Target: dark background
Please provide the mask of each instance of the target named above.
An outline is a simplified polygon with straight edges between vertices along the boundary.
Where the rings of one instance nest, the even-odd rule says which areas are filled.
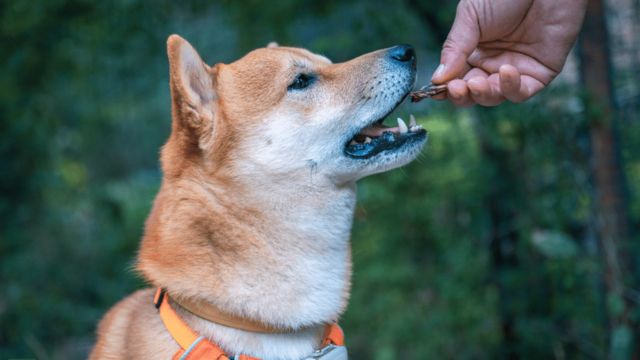
[[[639,329],[640,125],[640,27],[640,0],[610,0],[604,5],[594,0],[580,41],[555,84],[525,104],[487,108],[455,109],[447,104],[429,101],[401,107],[400,116],[412,111],[432,135],[421,157],[410,166],[361,181],[353,235],[354,283],[350,306],[342,321],[353,359],[567,359],[638,358]],[[339,61],[398,43],[411,43],[419,49],[419,86],[427,83],[455,13],[456,1],[163,1],[123,0],[111,1],[49,0],[0,2],[0,358],[83,359],[93,343],[95,326],[108,307],[145,283],[131,271],[144,221],[159,185],[158,152],[170,131],[170,108],[165,40],[169,34],[178,33],[194,44],[207,63],[229,62],[270,41],[305,47]]]

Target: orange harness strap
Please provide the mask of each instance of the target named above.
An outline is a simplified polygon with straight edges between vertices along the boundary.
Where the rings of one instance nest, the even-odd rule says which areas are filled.
[[[197,360],[201,359],[214,360],[230,360],[221,348],[202,336],[198,336],[178,315],[169,303],[165,290],[159,288],[154,297],[154,305],[159,311],[160,316],[165,326],[174,339],[179,345],[181,349],[173,356],[172,360]],[[327,326],[322,346],[324,347],[332,344],[338,346],[344,346],[344,334],[342,330],[336,323]],[[245,355],[241,355],[236,358],[242,360],[260,360]]]
[[[191,360],[200,359],[223,360],[229,360],[223,350],[203,337],[198,336],[178,315],[170,305],[165,291],[159,288],[156,292],[154,299],[154,303],[166,328],[181,348],[173,357],[173,360]]]

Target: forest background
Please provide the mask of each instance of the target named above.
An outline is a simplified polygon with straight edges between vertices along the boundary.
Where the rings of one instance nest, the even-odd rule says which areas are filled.
[[[547,89],[527,103],[457,109],[444,102],[424,101],[418,105],[404,104],[397,114],[405,118],[410,110],[431,135],[422,157],[407,167],[360,181],[352,242],[354,261],[353,294],[342,322],[353,359],[631,359],[640,353],[640,0],[592,0],[583,32],[561,76]],[[456,0],[356,1],[232,1],[54,0],[34,2],[13,0],[0,3],[0,285],[0,358],[84,359],[93,343],[96,323],[110,306],[145,283],[131,270],[145,219],[160,182],[158,151],[170,132],[170,107],[165,40],[176,32],[192,42],[207,63],[229,62],[271,41],[307,48],[339,62],[376,49],[403,43],[413,44],[418,50],[419,86],[427,83],[455,14]]]

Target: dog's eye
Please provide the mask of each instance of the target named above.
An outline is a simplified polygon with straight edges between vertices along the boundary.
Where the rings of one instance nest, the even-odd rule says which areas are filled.
[[[288,90],[298,90],[306,88],[312,84],[315,80],[315,76],[308,74],[299,74],[294,80],[288,87]]]

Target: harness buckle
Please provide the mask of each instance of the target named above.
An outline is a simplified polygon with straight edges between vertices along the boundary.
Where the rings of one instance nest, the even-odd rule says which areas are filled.
[[[338,346],[330,344],[320,349],[316,350],[309,356],[304,358],[303,360],[348,360],[348,354],[345,346]]]

